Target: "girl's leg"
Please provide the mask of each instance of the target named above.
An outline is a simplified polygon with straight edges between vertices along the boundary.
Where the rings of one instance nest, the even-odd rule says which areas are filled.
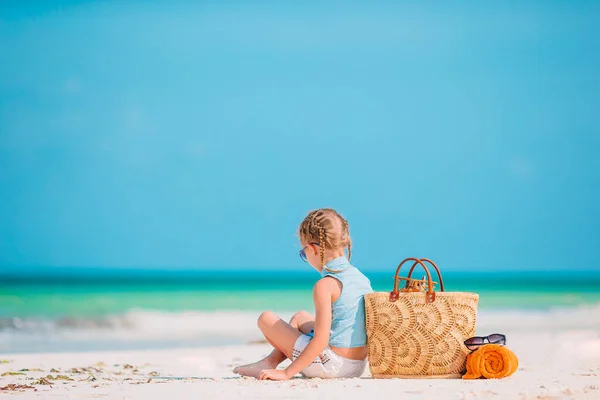
[[[314,329],[315,317],[311,314],[305,311],[299,311],[292,317],[289,324],[295,327],[304,334],[308,334],[312,330]]]
[[[272,352],[260,361],[250,364],[236,367],[232,372],[245,376],[249,376],[258,377],[261,371],[265,369],[275,369],[286,357],[292,360],[292,350],[296,340],[303,333],[307,333],[314,328],[314,318],[310,313],[303,311],[296,313],[291,319],[289,324],[279,318],[273,312],[267,311],[262,313],[258,320],[258,325],[267,340],[274,348]]]
[[[295,313],[290,320],[289,325],[304,334],[308,334],[313,328],[314,330],[315,317],[311,314],[305,311],[300,311]],[[263,333],[264,333],[267,340],[274,348],[273,352],[268,356],[264,359],[270,358],[275,360],[280,359],[277,365],[283,361],[286,357],[291,360],[293,358],[287,356],[285,352],[281,351],[276,344],[271,341],[267,335],[267,334],[263,329]],[[292,349],[295,341],[299,335],[294,338],[294,342],[292,344]]]

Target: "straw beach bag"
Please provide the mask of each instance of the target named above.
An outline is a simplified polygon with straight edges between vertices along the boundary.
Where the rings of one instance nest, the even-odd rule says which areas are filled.
[[[428,259],[406,258],[397,268],[394,279],[394,287],[392,292],[373,292],[365,295],[366,324],[369,367],[373,378],[460,378],[465,366],[468,351],[463,342],[474,335],[479,294],[460,292],[445,292],[440,270],[435,263]],[[439,277],[440,291],[434,291],[434,284],[426,263],[434,267]],[[418,264],[426,271],[427,280],[411,279],[413,271]],[[413,262],[406,279],[398,277],[401,267],[409,261]],[[406,282],[406,286],[398,291],[399,281]]]

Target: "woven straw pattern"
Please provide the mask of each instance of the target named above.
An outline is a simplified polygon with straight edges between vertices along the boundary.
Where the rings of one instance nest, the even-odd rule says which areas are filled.
[[[468,352],[463,343],[467,338],[474,336],[477,308],[479,296],[474,293],[450,292],[436,292],[436,300],[426,304],[424,292],[399,293],[397,302],[389,301],[389,293],[376,292],[365,295],[366,325],[368,340],[368,355],[370,371],[373,377],[435,377],[439,378],[460,377],[465,365]]]

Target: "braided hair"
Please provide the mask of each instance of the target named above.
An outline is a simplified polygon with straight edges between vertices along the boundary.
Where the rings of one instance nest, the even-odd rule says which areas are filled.
[[[324,258],[325,249],[336,249],[348,247],[348,259],[351,259],[351,240],[348,221],[332,208],[321,208],[310,212],[299,226],[298,233],[301,241],[305,243],[315,242],[319,243],[321,267],[325,267]]]

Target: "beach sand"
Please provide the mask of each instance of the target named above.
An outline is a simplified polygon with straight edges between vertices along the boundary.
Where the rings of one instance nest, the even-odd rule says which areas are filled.
[[[332,398],[357,399],[376,398],[447,399],[600,399],[600,334],[598,316],[587,310],[579,311],[588,315],[587,323],[571,324],[568,317],[574,312],[558,313],[541,313],[480,317],[478,324],[478,334],[487,334],[499,331],[507,335],[508,345],[520,358],[520,368],[513,376],[502,380],[393,380],[371,379],[368,370],[361,378],[331,380],[296,378],[284,382],[264,381],[240,377],[231,372],[235,365],[255,361],[270,352],[270,346],[263,343],[252,343],[244,345],[167,350],[31,354],[0,354],[0,388],[12,384],[33,386],[33,388],[0,391],[0,396],[14,395],[19,398],[78,399],[104,398],[111,399],[176,399],[183,398],[206,399],[309,399]],[[22,375],[10,375],[23,369]]]

